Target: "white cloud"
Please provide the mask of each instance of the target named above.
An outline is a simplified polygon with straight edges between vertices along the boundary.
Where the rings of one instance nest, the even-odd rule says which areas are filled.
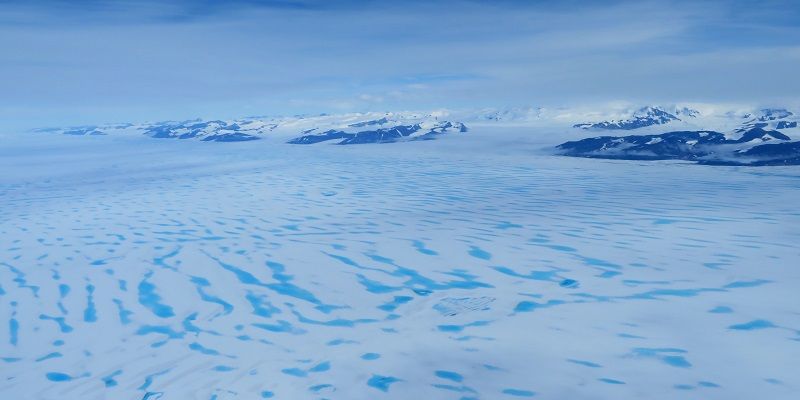
[[[236,116],[240,113],[291,113],[379,107],[407,109],[528,104],[559,105],[624,99],[628,101],[737,101],[778,102],[792,98],[800,88],[800,81],[791,78],[797,65],[800,28],[788,22],[800,12],[791,2],[760,3],[758,8],[732,2],[635,2],[621,1],[547,5],[510,2],[415,3],[312,9],[259,8],[247,5],[190,13],[183,7],[143,3],[135,7],[111,5],[88,12],[77,6],[47,11],[41,8],[6,5],[0,8],[0,23],[0,116],[8,124],[22,126],[65,121],[81,123],[125,119],[156,119],[164,117]]]

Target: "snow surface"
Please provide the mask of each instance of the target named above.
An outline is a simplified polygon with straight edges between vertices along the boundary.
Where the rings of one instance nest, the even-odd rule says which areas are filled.
[[[360,146],[291,146],[281,139],[236,143],[157,140],[139,136],[4,135],[0,151],[0,391],[5,399],[412,399],[677,399],[795,399],[800,388],[800,269],[800,168],[708,167],[679,162],[637,162],[558,157],[545,154],[540,149],[583,136],[587,132],[486,127],[432,141]]]

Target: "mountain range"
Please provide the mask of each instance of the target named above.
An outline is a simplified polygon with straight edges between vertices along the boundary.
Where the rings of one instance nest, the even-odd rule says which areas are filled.
[[[712,165],[745,165],[752,166],[775,165],[800,165],[800,141],[792,140],[798,138],[798,120],[795,114],[783,108],[771,108],[741,115],[727,114],[739,123],[738,127],[727,131],[699,130],[679,130],[647,135],[601,136],[566,142],[556,146],[557,153],[565,156],[633,160],[683,160]],[[578,128],[596,130],[629,130],[678,122],[690,123],[702,116],[696,111],[682,113],[683,119],[663,110],[648,108],[643,110],[631,119],[587,124],[577,124]]]
[[[300,116],[284,117],[252,117],[226,121],[222,120],[205,121],[201,120],[171,121],[133,124],[133,123],[37,129],[34,132],[92,136],[105,135],[141,135],[161,139],[189,139],[218,142],[236,142],[257,140],[269,137],[283,138],[289,144],[300,144],[332,143],[344,145],[352,144],[385,143],[414,140],[430,140],[444,134],[467,132],[467,127],[463,123],[444,120],[434,113],[352,113],[354,114]]]
[[[35,132],[93,136],[106,135],[141,135],[161,139],[187,139],[214,142],[240,142],[270,138],[294,145],[334,144],[349,145],[438,139],[445,135],[466,133],[474,129],[490,131],[492,127],[515,127],[530,131],[532,135],[566,136],[574,137],[577,132],[600,133],[587,138],[562,143],[553,150],[555,154],[577,157],[645,160],[670,159],[694,161],[707,164],[774,165],[797,164],[800,156],[796,140],[800,139],[799,117],[785,108],[734,109],[717,106],[690,107],[685,105],[651,106],[607,110],[564,108],[522,107],[500,109],[446,110],[423,112],[381,112],[305,115],[278,117],[250,117],[231,120],[195,120],[77,126],[73,127],[36,129]],[[607,135],[608,132],[630,132],[629,135]]]

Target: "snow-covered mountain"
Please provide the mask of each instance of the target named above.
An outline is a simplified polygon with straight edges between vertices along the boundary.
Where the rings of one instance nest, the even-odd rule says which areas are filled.
[[[203,121],[199,119],[183,121],[170,121],[135,124],[113,124],[98,126],[87,126],[37,129],[36,132],[72,135],[143,135],[155,138],[190,139],[220,142],[234,142],[258,140],[269,136],[284,140],[292,144],[309,144],[327,142],[342,144],[386,143],[407,140],[429,140],[444,134],[467,131],[467,127],[463,123],[444,120],[436,113],[354,113],[348,114],[281,117],[253,117],[226,121],[222,120]]]
[[[563,143],[555,148],[560,155],[580,157],[616,159],[647,160],[675,159],[696,161],[707,164],[746,165],[777,165],[800,164],[800,130],[798,126],[798,117],[792,112],[782,108],[770,108],[741,113],[729,111],[705,116],[699,111],[686,109],[676,113],[692,123],[676,118],[662,123],[669,125],[661,128],[661,132],[653,131],[652,125],[661,125],[660,112],[652,112],[656,108],[649,108],[646,115],[656,116],[649,128],[645,130],[647,134],[623,136],[601,136]],[[623,129],[630,130],[639,128],[610,128],[608,124],[599,125],[592,128],[607,129]],[[624,120],[620,126],[645,119]],[[692,127],[696,129],[668,129]],[[723,127],[719,131],[712,127]]]
[[[442,134],[457,132],[467,132],[467,128],[463,123],[444,121],[426,121],[410,125],[397,125],[389,123],[386,119],[369,121],[348,125],[350,129],[342,130],[332,129],[321,132],[304,132],[308,134],[289,140],[289,144],[313,144],[323,142],[330,142],[342,145],[373,143],[387,143],[412,140],[431,140]],[[364,126],[377,126],[371,129],[364,130]]]
[[[660,108],[651,106],[647,106],[637,110],[628,118],[624,119],[587,123],[581,123],[573,125],[575,128],[588,129],[627,130],[631,130],[656,125],[662,125],[667,124],[673,121],[682,121],[676,114],[680,114],[686,118],[693,118],[700,114],[698,111],[684,107],[684,108],[670,112]]]
[[[800,141],[791,141],[790,137],[776,130],[766,130],[761,127],[753,127],[743,131],[738,139],[730,139],[723,133],[712,131],[684,131],[670,132],[658,135],[634,135],[621,137],[603,136],[567,142],[556,147],[562,155],[580,157],[637,160],[660,160],[671,159],[696,161],[707,164],[744,165],[777,165],[800,164]]]
[[[69,135],[87,135],[91,136],[106,135],[143,135],[156,138],[193,139],[205,141],[239,141],[254,140],[273,129],[274,125],[264,124],[254,120],[230,121],[215,120],[211,121],[203,121],[199,119],[183,121],[168,121],[151,123],[131,124],[113,124],[97,126],[89,126],[58,128],[45,128],[33,130],[34,132],[45,133],[59,133]]]
[[[793,129],[798,127],[798,119],[795,114],[785,109],[780,108],[778,109],[763,109],[753,116],[749,114],[744,116],[745,121],[740,129],[741,130],[745,130],[753,127],[757,127],[771,129]]]
[[[191,120],[133,124],[129,123],[41,129],[36,131],[74,135],[142,135],[154,138],[188,139],[219,142],[241,142],[268,138],[291,144],[336,144],[343,145],[428,140],[448,134],[468,132],[467,125],[478,131],[492,132],[492,127],[530,129],[531,133],[552,136],[555,143],[575,138],[579,132],[635,131],[637,135],[617,137],[604,136],[564,143],[557,150],[559,154],[587,157],[649,159],[681,159],[707,162],[762,163],[784,163],[796,156],[792,152],[794,140],[800,140],[800,119],[797,114],[784,108],[751,109],[726,107],[717,105],[677,105],[665,106],[651,105],[643,107],[621,107],[605,109],[524,107],[499,109],[445,110],[422,112],[382,112],[306,115],[279,117],[252,117],[230,120]],[[779,147],[754,148],[759,145],[772,145],[779,142],[787,142]]]
[[[585,112],[587,119],[595,122],[580,122],[573,125],[574,128],[592,131],[619,130],[629,130],[644,131],[648,133],[662,133],[668,131],[691,130],[706,130],[729,131],[739,129],[746,130],[755,127],[761,127],[767,129],[791,129],[797,127],[798,121],[796,114],[784,108],[742,109],[730,109],[724,106],[714,105],[701,105],[701,109],[682,105],[664,106],[651,105],[637,108],[624,108],[620,110],[616,110]]]

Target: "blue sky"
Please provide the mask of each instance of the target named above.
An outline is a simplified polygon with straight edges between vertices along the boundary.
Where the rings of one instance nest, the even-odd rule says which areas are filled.
[[[144,1],[48,1],[21,3],[0,1],[0,117],[6,130],[38,126],[187,118],[224,118],[250,115],[529,105],[562,106],[620,101],[639,103],[690,101],[775,105],[795,101],[800,90],[800,3],[793,1],[454,1],[197,1],[166,2]]]

